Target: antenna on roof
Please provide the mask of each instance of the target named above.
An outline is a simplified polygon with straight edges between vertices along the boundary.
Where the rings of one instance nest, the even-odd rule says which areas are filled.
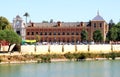
[[[99,9],[97,12],[97,15],[99,15]]]

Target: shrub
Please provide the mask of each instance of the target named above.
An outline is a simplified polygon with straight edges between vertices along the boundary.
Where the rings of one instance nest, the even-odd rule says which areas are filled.
[[[71,60],[74,58],[74,55],[71,53],[69,52],[63,55],[68,59]]]
[[[51,58],[55,59],[62,58],[62,59],[65,58],[64,55],[58,54],[51,54],[51,56],[50,54]]]
[[[49,63],[51,62],[51,58],[49,54],[45,55],[41,55],[41,62],[44,63],[42,62]]]
[[[86,59],[88,54],[86,53],[74,53],[74,57],[77,61]]]
[[[112,60],[115,60],[116,56],[117,55],[113,52],[110,53],[110,58],[112,58]]]
[[[82,53],[78,55],[80,56],[76,59],[78,60],[82,60],[86,59],[85,53]]]
[[[110,54],[108,52],[106,55],[105,53],[105,58],[109,59],[110,58]]]

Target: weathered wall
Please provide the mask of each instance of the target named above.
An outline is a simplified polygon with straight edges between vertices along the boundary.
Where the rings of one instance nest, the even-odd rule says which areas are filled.
[[[52,45],[48,46],[50,47],[50,53],[62,54],[63,53],[62,50],[62,46],[64,45]]]
[[[37,45],[36,48],[36,53],[41,54],[45,54],[50,53],[48,51],[49,45]],[[35,49],[35,46],[34,47]],[[21,49],[21,51],[22,51],[22,50]]]
[[[90,45],[90,49],[89,52],[92,53],[107,53],[111,52],[111,45]]]
[[[82,52],[87,53],[88,51],[88,45],[77,45],[77,52]]]
[[[113,51],[116,52],[120,52],[120,45],[36,45],[38,46],[32,45],[25,45],[27,46],[23,45],[21,47],[21,52],[27,54],[28,53],[29,54],[33,53],[38,54],[45,54],[49,53],[53,54],[51,53],[55,54],[53,53],[59,54],[63,54],[69,52],[73,53],[76,52],[80,52],[89,53],[87,52],[92,53],[108,53]],[[7,50],[8,48],[6,45],[4,48],[4,46],[0,49],[3,50]]]

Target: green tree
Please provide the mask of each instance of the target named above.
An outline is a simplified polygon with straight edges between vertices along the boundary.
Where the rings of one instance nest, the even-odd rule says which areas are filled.
[[[10,29],[13,29],[11,25],[8,20],[4,17],[0,16],[0,30],[8,29],[12,30]]]
[[[120,41],[120,23],[119,21],[116,25],[117,31],[117,39],[115,40]]]
[[[111,29],[114,25],[115,27],[115,24],[112,19],[111,19],[109,23],[109,29]]]
[[[15,31],[9,30],[5,29],[7,30],[1,30],[0,33],[0,40],[4,40],[8,42],[9,44],[8,53],[12,44],[20,44],[21,42],[21,38],[18,34],[17,36],[17,33],[13,32]]]
[[[83,30],[82,29],[81,36],[81,41],[85,41],[88,40],[88,35],[87,31]]]
[[[118,37],[118,28],[114,26],[114,27],[111,28],[108,32],[107,37],[109,41],[116,41]]]
[[[36,42],[39,42],[41,38],[40,39],[40,35],[35,35],[35,38]]]
[[[103,37],[101,31],[99,30],[97,30],[93,32],[93,40],[96,42],[102,42],[103,41]]]
[[[26,18],[26,25],[27,23],[27,19],[30,15],[26,12],[23,16],[27,17]]]
[[[0,41],[6,40],[4,39],[7,37],[5,31],[4,30],[0,30]]]

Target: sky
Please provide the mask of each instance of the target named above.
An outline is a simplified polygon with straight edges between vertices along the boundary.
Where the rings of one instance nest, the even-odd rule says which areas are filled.
[[[108,24],[111,19],[116,23],[120,21],[120,0],[0,0],[0,16],[4,16],[5,17],[11,22],[14,20],[12,19],[16,17],[16,15],[17,15],[21,16],[25,21],[25,17],[23,16],[25,12],[28,12],[30,16],[28,19],[29,20],[31,20],[33,22],[42,22],[43,20],[48,21],[50,21],[50,19],[54,19],[52,20],[56,22],[58,21],[69,22],[79,22],[83,21],[84,22],[88,22],[88,21],[93,19],[97,14],[98,9],[99,10],[99,14],[105,19]]]

